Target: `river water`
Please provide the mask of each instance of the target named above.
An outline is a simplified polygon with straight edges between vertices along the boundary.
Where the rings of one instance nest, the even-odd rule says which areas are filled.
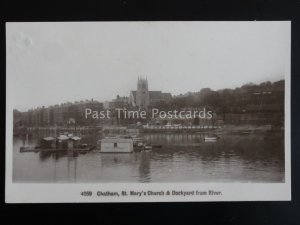
[[[97,150],[82,154],[67,152],[63,153],[27,152],[21,154],[19,150],[25,141],[18,138],[14,137],[13,154],[13,182],[51,183],[124,182],[238,182],[261,182],[265,183],[274,182],[284,182],[284,143],[283,138],[274,139],[274,138],[269,139],[260,134],[250,134],[246,135],[236,134],[225,134],[221,135],[217,142],[205,142],[203,139],[203,134],[145,134],[144,137],[148,143],[155,144],[162,144],[162,148],[154,149],[149,152],[121,153],[122,154],[110,153],[101,153]],[[85,138],[91,143],[95,143],[99,137],[96,134]],[[30,145],[34,146],[40,137],[35,137],[28,141]]]

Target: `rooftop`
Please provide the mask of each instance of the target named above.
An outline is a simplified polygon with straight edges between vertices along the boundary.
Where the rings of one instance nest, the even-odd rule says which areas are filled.
[[[133,143],[133,140],[131,139],[126,138],[114,137],[108,137],[101,140],[102,143]]]

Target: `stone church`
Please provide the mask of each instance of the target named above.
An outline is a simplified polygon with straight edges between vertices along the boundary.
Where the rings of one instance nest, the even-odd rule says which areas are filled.
[[[167,102],[171,100],[173,96],[169,93],[164,93],[161,91],[149,91],[148,88],[148,82],[147,78],[140,78],[139,76],[137,83],[137,90],[135,91],[131,91],[130,94],[129,98],[129,102],[132,106],[141,108],[142,109],[148,109],[148,107],[152,106],[159,102],[163,101]]]

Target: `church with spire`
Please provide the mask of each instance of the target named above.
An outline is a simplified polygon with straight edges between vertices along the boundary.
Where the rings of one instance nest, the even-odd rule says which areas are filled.
[[[135,91],[131,91],[129,97],[129,104],[134,107],[137,107],[143,109],[147,109],[152,106],[159,102],[163,101],[167,102],[171,100],[173,96],[169,93],[164,93],[161,91],[149,91],[148,88],[148,82],[147,78],[138,77],[137,86],[137,90]]]

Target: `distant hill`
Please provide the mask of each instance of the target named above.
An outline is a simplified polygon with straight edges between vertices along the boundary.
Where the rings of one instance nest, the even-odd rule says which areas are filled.
[[[215,91],[209,88],[204,88],[197,92],[190,92],[186,94],[175,96],[169,105],[165,105],[164,107],[181,108],[191,108],[206,107],[211,109],[219,113],[225,113],[230,112],[234,113],[245,112],[276,112],[284,110],[284,80],[280,80],[275,82],[265,82],[258,84],[249,83],[237,88],[233,89],[222,89]]]

